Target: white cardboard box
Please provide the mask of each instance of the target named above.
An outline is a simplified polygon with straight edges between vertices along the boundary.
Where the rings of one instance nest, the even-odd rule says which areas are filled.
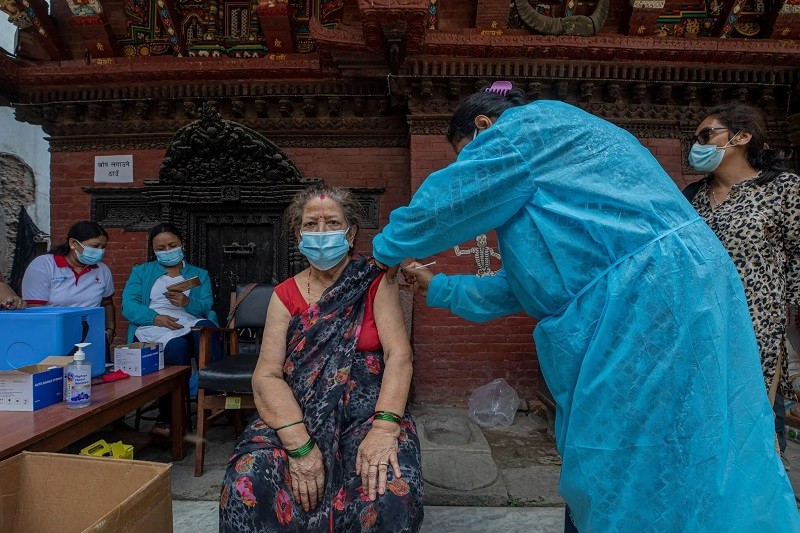
[[[114,351],[114,358],[115,370],[121,370],[132,376],[141,376],[164,369],[163,343],[146,343],[138,342],[127,345],[117,346]]]
[[[64,367],[72,361],[72,357],[52,356],[42,360],[39,364],[26,366],[14,370],[0,371],[0,411],[33,411],[64,401]]]

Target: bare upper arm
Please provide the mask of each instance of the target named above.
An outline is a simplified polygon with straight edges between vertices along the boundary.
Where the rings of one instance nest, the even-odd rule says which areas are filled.
[[[259,377],[283,377],[283,368],[286,356],[286,337],[291,316],[288,310],[275,293],[273,293],[269,303],[262,339],[261,348],[257,365],[254,374],[254,381]]]
[[[389,284],[385,275],[380,283],[374,300],[373,311],[380,341],[384,351],[384,357],[388,359],[393,353],[404,352],[411,354],[411,348],[400,301],[398,284]]]

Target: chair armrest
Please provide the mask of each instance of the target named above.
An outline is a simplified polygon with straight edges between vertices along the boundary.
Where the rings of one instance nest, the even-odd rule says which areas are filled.
[[[191,330],[200,334],[198,356],[198,370],[206,367],[210,362],[211,334],[216,333],[226,334],[227,338],[228,354],[237,354],[239,349],[238,336],[238,331],[234,328],[227,328],[208,326],[192,326]]]

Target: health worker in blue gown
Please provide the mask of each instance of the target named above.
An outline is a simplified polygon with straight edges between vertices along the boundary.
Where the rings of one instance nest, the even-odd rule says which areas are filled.
[[[471,95],[455,112],[446,135],[458,155],[456,162],[428,176],[408,205],[392,211],[387,226],[373,240],[373,257],[387,267],[395,267],[407,258],[424,258],[496,229],[503,268],[493,277],[432,275],[423,269],[403,270],[432,307],[445,308],[466,319],[481,322],[523,311],[539,320],[533,335],[544,378],[556,401],[556,445],[563,459],[560,491],[580,532],[701,531],[800,531],[800,520],[791,486],[774,447],[773,416],[763,384],[758,351],[742,283],[727,252],[647,149],[626,131],[570,105],[555,101],[526,102],[524,93],[507,82],[496,82],[491,89]]]

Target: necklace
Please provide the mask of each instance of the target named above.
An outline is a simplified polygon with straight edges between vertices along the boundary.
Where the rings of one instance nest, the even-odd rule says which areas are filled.
[[[712,186],[709,186],[709,189],[711,193],[712,201],[715,206],[718,205],[719,205],[719,203],[716,197],[714,190]]]

